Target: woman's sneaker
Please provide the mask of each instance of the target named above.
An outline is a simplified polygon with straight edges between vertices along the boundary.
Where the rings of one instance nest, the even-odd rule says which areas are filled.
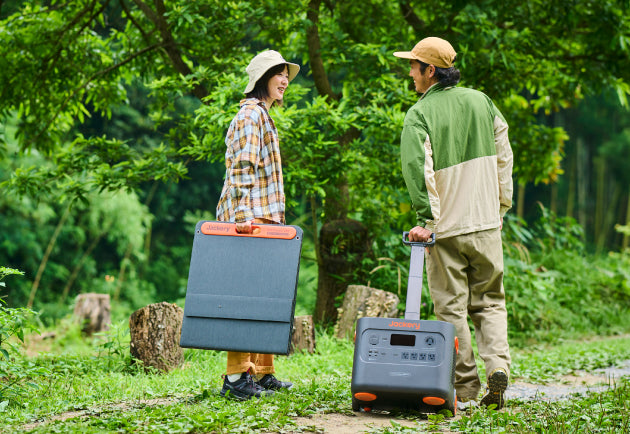
[[[488,379],[487,393],[481,398],[480,405],[488,407],[491,405],[496,405],[495,410],[500,410],[505,404],[504,393],[508,385],[508,376],[505,370],[501,368],[496,368],[491,374]]]
[[[255,382],[253,380],[251,376],[248,372],[244,372],[239,379],[233,382],[230,382],[227,375],[224,376],[224,382],[223,387],[220,393],[221,395],[243,401],[251,399],[251,397],[259,398],[263,396],[269,396],[274,394],[273,390],[267,390]]]
[[[269,390],[278,390],[285,389],[289,390],[293,387],[293,383],[281,381],[276,379],[272,374],[266,374],[258,381],[256,383],[263,388]]]

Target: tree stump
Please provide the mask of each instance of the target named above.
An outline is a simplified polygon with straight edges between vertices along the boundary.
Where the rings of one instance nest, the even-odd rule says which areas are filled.
[[[94,333],[109,330],[111,321],[110,312],[110,298],[109,294],[90,293],[85,293],[77,295],[75,306],[73,313],[74,317],[82,324],[82,332],[90,336]]]
[[[129,321],[131,341],[130,346],[131,355],[144,363],[145,368],[152,367],[164,372],[167,372],[183,364],[183,350],[179,345],[184,310],[175,304],[163,302],[146,306],[134,312],[131,316]]]
[[[356,321],[360,318],[365,317],[374,317],[395,318],[398,314],[398,307],[399,300],[398,296],[390,292],[372,288],[361,285],[349,285],[345,295],[343,303],[341,308],[338,308],[338,316],[339,320],[335,326],[335,334],[339,339],[352,338],[354,334]]]
[[[294,317],[294,319],[291,342],[289,355],[298,350],[304,350],[311,354],[314,353],[315,347],[315,338],[313,318],[312,315]]]

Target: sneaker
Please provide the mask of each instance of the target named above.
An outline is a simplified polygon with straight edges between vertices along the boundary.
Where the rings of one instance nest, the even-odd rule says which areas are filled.
[[[269,390],[278,390],[285,389],[289,390],[293,388],[293,383],[281,381],[276,379],[272,374],[266,374],[258,381],[256,383],[263,388]]]
[[[507,388],[508,382],[508,376],[505,370],[501,368],[496,368],[491,374],[488,379],[488,384],[486,394],[481,398],[480,404],[487,407],[493,404],[496,405],[495,410],[499,410],[503,407],[505,402],[504,397],[504,393]]]
[[[223,387],[220,393],[223,396],[227,396],[242,401],[248,400],[252,397],[261,398],[259,397],[272,395],[275,393],[271,390],[267,390],[254,382],[251,376],[248,372],[244,372],[239,379],[234,382],[230,382],[227,375],[224,376],[224,382]]]

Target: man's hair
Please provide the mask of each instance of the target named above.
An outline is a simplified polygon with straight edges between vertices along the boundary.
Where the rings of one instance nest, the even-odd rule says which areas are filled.
[[[454,67],[448,68],[443,68],[435,67],[435,76],[440,84],[444,86],[454,86],[460,81],[461,77],[460,71]],[[417,61],[420,65],[420,69],[423,74],[429,65],[421,61]]]
[[[265,98],[269,97],[268,88],[268,83],[271,78],[277,74],[281,73],[285,68],[289,68],[287,64],[280,64],[273,67],[266,71],[260,79],[258,79],[253,90],[245,95],[248,98],[256,98],[260,100],[264,100]],[[281,105],[281,102],[277,104]]]

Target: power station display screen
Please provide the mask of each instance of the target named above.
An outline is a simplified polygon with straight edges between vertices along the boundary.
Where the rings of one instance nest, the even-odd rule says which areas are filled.
[[[415,346],[416,337],[415,335],[401,334],[390,334],[390,342],[392,346],[406,346],[411,347]]]

